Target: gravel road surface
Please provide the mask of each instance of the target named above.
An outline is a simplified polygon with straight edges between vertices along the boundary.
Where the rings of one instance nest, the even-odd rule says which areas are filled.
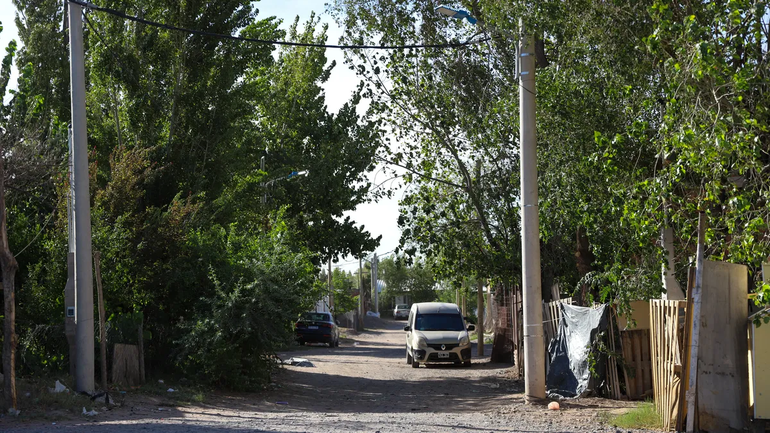
[[[231,432],[246,431],[269,432],[462,432],[617,431],[601,423],[601,412],[621,410],[631,404],[599,399],[585,399],[563,403],[561,411],[549,411],[542,405],[524,405],[522,383],[516,379],[509,364],[491,364],[488,358],[474,358],[472,367],[442,366],[413,368],[406,364],[403,322],[368,318],[367,331],[344,340],[340,348],[308,347],[279,355],[284,359],[300,357],[310,360],[314,367],[287,366],[275,376],[275,387],[270,391],[251,394],[214,394],[201,404],[176,407],[159,407],[151,402],[134,401],[95,417],[55,422],[14,423],[7,418],[0,420],[0,430],[28,432],[58,431],[111,432],[129,433],[149,431],[170,432]],[[487,356],[491,349],[488,345],[485,349]]]

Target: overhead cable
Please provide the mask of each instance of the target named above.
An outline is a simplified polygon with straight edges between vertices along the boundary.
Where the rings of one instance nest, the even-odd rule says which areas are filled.
[[[129,15],[123,12],[113,9],[96,5],[87,1],[81,0],[67,0],[68,2],[79,5],[85,8],[113,15],[128,20],[164,29],[223,39],[245,42],[249,42],[272,45],[340,49],[374,49],[385,50],[408,49],[422,49],[433,48],[438,49],[461,48],[469,45],[486,42],[489,38],[452,43],[436,44],[381,45],[346,45],[320,44],[299,42],[267,40],[263,39],[238,36],[217,33],[194,29],[180,27],[163,23],[159,23],[135,16]]]

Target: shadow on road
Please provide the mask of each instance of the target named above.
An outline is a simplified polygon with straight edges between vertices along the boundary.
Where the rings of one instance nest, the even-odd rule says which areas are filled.
[[[474,362],[471,367],[448,364],[435,364],[414,369],[406,363],[406,357],[403,327],[406,322],[367,317],[365,323],[368,328],[365,332],[355,335],[348,334],[350,338],[342,347],[314,350],[291,355],[306,357],[315,364],[315,368],[288,367],[276,375],[276,381],[282,388],[271,393],[259,405],[259,409],[271,412],[284,412],[288,410],[347,413],[361,412],[384,413],[405,413],[422,411],[455,413],[488,409],[496,404],[512,404],[521,399],[522,383],[511,380],[503,380],[500,375],[511,365],[490,363],[488,358],[476,358],[477,344],[473,343]],[[485,345],[485,354],[491,354],[491,345]],[[244,401],[228,404],[249,404]],[[284,401],[289,405],[277,405]]]
[[[487,409],[495,402],[508,405],[523,401],[519,394],[522,390],[520,383],[512,381],[502,386],[499,382],[479,378],[453,377],[434,377],[408,381],[400,381],[313,373],[311,369],[290,371],[290,381],[282,381],[283,388],[269,396],[272,401],[265,401],[260,410],[284,412],[288,409],[310,412],[334,412],[341,413],[354,412],[393,413],[423,411],[460,413]],[[247,401],[232,401],[228,404],[243,404]],[[286,402],[286,406],[275,403]]]

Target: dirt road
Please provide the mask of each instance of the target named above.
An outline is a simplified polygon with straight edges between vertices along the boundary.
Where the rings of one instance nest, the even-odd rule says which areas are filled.
[[[300,350],[282,354],[283,359],[301,357],[312,361],[313,367],[286,366],[277,376],[274,390],[258,394],[214,395],[203,404],[185,407],[160,408],[138,405],[113,411],[92,419],[52,424],[19,427],[25,432],[58,430],[100,432],[127,432],[150,431],[177,432],[234,431],[285,432],[438,432],[457,431],[476,432],[591,431],[616,430],[600,424],[598,412],[628,405],[619,402],[591,399],[562,404],[563,410],[556,412],[547,410],[542,406],[523,405],[522,383],[513,379],[510,365],[490,364],[488,358],[474,358],[472,367],[441,366],[415,369],[406,364],[403,327],[404,322],[374,319],[369,324],[367,332],[346,339],[339,348],[305,347]]]

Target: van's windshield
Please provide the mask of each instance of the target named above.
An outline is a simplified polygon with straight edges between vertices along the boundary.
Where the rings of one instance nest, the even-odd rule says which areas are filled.
[[[422,331],[460,331],[464,330],[464,323],[461,315],[456,313],[454,314],[417,314],[415,321],[415,330]]]

